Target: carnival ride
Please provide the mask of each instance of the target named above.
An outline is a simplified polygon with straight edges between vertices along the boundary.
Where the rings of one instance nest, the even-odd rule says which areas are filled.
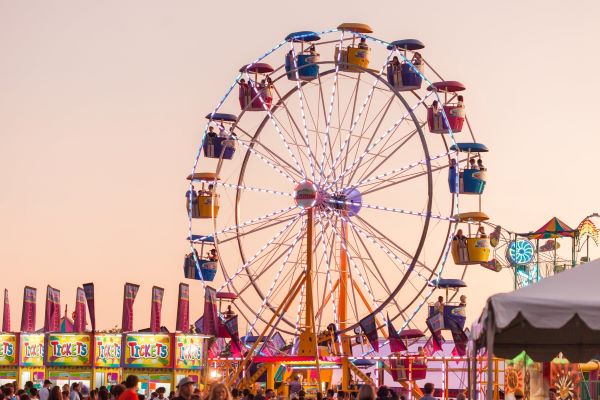
[[[291,367],[314,371],[305,376],[318,390],[332,386],[330,368],[342,368],[341,388],[348,390],[351,373],[367,383],[372,380],[355,365],[379,348],[372,336],[388,338],[388,328],[395,322],[401,338],[410,342],[422,337],[430,296],[443,285],[442,275],[449,254],[455,261],[450,274],[462,280],[469,265],[489,262],[490,245],[481,225],[488,218],[481,210],[481,198],[487,179],[480,155],[489,149],[477,142],[465,114],[462,82],[445,80],[419,52],[425,45],[414,38],[389,42],[371,36],[372,30],[367,24],[347,23],[322,32],[294,32],[257,59],[241,67],[236,78],[210,114],[189,179],[190,185],[186,196],[191,250],[184,265],[185,276],[202,282],[210,302],[227,298],[236,314],[217,312],[218,326],[232,320],[246,322],[246,334],[240,340],[241,353],[225,372],[228,383],[247,387],[266,372],[268,388],[292,373]],[[294,345],[267,351],[266,346],[276,334],[286,336]],[[366,335],[373,349],[361,351],[353,343]],[[414,376],[397,380],[419,393]],[[455,236],[456,223],[464,223],[468,235]],[[238,328],[229,323],[228,334],[235,340]],[[203,329],[208,327],[206,306]],[[205,246],[215,249],[205,256]]]

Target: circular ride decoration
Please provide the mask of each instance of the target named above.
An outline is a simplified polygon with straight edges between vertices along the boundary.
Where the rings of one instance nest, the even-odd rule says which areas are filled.
[[[340,334],[352,335],[362,319],[374,317],[377,327],[384,327],[387,316],[401,329],[410,325],[424,326],[425,304],[435,289],[427,284],[441,275],[449,252],[460,195],[482,194],[486,174],[470,170],[466,163],[481,148],[465,121],[463,97],[458,93],[466,89],[460,82],[445,80],[431,69],[420,52],[426,46],[414,39],[388,42],[371,36],[371,29],[363,24],[343,24],[339,28],[318,32],[294,32],[250,64],[245,64],[210,114],[192,171],[187,198],[191,252],[186,259],[186,277],[196,279],[222,293],[235,293],[234,305],[241,329],[252,335],[277,332],[295,337],[308,329],[319,333],[332,323]],[[219,265],[217,275],[205,275],[202,267],[213,262]],[[453,266],[452,276],[463,277],[467,266]],[[216,254],[206,253],[205,246],[214,246]],[[462,142],[458,146],[453,136],[459,135]]]
[[[513,265],[522,265],[529,264],[533,260],[535,252],[534,246],[532,242],[528,240],[512,240],[507,247],[506,253],[506,257],[509,262]]]

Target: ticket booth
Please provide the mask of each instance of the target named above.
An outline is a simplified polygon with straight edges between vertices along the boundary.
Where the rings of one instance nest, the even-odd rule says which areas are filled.
[[[175,355],[173,375],[173,381],[175,385],[182,379],[186,377],[190,378],[200,386],[200,383],[204,382],[207,372],[208,358],[208,353],[205,344],[209,336],[193,334],[175,333]]]
[[[19,387],[23,387],[26,381],[32,381],[38,390],[43,386],[43,382],[46,378],[46,371],[44,363],[45,345],[45,339],[44,334],[30,333],[20,333],[19,338],[18,367],[18,381]]]
[[[80,382],[88,388],[92,388],[92,335],[88,333],[50,333],[46,335],[45,346],[45,363],[47,370],[47,379],[51,380],[55,385],[61,386],[66,384],[70,385],[75,382]]]
[[[121,365],[123,369],[123,377],[132,374],[137,375],[139,379],[138,392],[149,397],[150,393],[161,387],[165,388],[166,394],[175,389],[172,370],[173,366],[174,344],[172,339],[172,335],[164,333],[147,333],[133,332],[122,335],[122,354]]]
[[[18,348],[17,345],[17,335],[13,333],[2,333],[0,336],[0,385],[17,381],[18,360],[17,353]]]
[[[94,337],[94,352],[93,375],[93,387],[97,388],[101,386],[106,386],[109,390],[111,386],[118,384],[122,381],[121,366],[122,334],[96,334]]]

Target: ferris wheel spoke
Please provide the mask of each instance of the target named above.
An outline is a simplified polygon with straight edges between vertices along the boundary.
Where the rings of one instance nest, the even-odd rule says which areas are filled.
[[[271,154],[282,161],[284,165],[277,163],[279,162],[274,161],[260,152],[255,149],[251,144],[254,143],[261,143],[256,141],[249,144],[239,138],[236,140],[252,154],[272,168],[277,172],[285,177],[289,181],[293,183],[297,183],[302,177],[302,173],[283,160],[278,156],[273,153],[270,149],[266,149],[267,153]],[[292,175],[297,175],[299,178],[293,178]],[[265,146],[261,144],[261,146]]]
[[[220,286],[217,292],[221,291],[227,286],[250,265],[274,242],[288,229],[296,222],[306,213],[302,212],[285,225],[279,232],[265,244],[247,261],[232,275]]]
[[[427,99],[431,94],[428,94],[420,101],[410,108],[410,112],[407,112],[380,136],[373,142],[370,142],[363,153],[359,157],[355,159],[347,169],[342,172],[338,178],[338,180],[342,177],[350,173],[354,170],[357,170],[365,157],[387,137],[395,132],[400,125],[410,117],[412,111],[413,111]]]
[[[252,225],[259,223],[263,221],[268,220],[267,221],[293,210],[297,210],[297,206],[291,206],[269,213],[265,214],[261,216],[247,220],[239,224],[229,226],[220,230],[215,233],[215,238],[222,234]],[[295,217],[299,214],[296,214],[291,217]]]
[[[396,213],[400,214],[416,216],[421,217],[428,217],[439,220],[446,221],[454,222],[455,218],[440,215],[436,214],[428,213],[417,211],[407,210],[398,208],[383,206],[367,204],[362,203],[360,208],[367,208],[376,210]],[[351,206],[356,204],[350,201],[351,202],[336,202],[346,205]]]
[[[351,126],[338,152],[332,162],[332,165],[329,173],[325,180],[326,182],[333,174],[335,177],[335,169],[343,154],[362,115],[367,105],[372,97],[376,87],[380,83],[380,79],[374,78],[373,82],[369,91],[360,108],[358,113],[355,118],[351,119]],[[393,52],[394,51],[390,51],[383,65],[379,70],[378,77],[382,74],[386,67]],[[353,101],[356,102],[358,93],[358,87],[360,83],[360,74],[355,88],[356,94]],[[354,118],[354,108],[352,115]]]
[[[279,195],[289,197],[294,197],[293,193],[289,192],[284,192],[271,189],[264,188],[252,187],[244,185],[239,185],[226,183],[217,181],[216,185],[231,189],[239,190],[239,189],[264,193]]]
[[[281,217],[276,218],[264,221],[260,224],[253,226],[251,230],[243,231],[238,231],[233,235],[227,238],[223,238],[219,240],[220,245],[221,244],[247,236],[251,235],[256,233],[282,224],[296,218],[297,214],[285,218]]]
[[[290,257],[293,251],[296,246],[302,239],[304,233],[306,229],[306,221],[304,221],[299,231],[289,249],[286,253],[285,257],[278,270],[263,300],[260,308],[254,320],[250,325],[249,332],[251,332],[265,309],[267,304],[270,304],[269,300],[274,289],[278,282],[280,276],[283,270],[287,264]],[[271,304],[270,309],[275,313],[275,308]]]

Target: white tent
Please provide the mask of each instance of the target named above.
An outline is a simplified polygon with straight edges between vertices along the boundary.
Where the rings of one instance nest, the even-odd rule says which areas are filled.
[[[488,349],[488,356],[494,355],[503,358],[514,358],[524,349],[530,357],[538,361],[550,361],[561,351],[571,362],[586,362],[600,354],[600,258],[545,279],[533,285],[525,287],[510,293],[504,293],[491,296],[478,321],[473,324],[472,338],[476,347]],[[491,367],[488,372],[491,378]]]

